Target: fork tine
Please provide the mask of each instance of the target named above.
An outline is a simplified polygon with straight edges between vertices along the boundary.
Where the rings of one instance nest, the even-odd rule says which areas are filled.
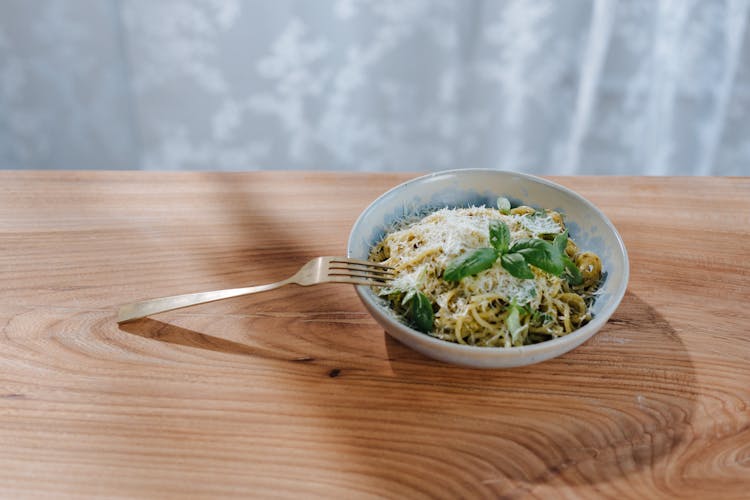
[[[392,275],[386,275],[374,273],[364,272],[350,271],[346,272],[334,271],[329,271],[328,276],[331,277],[346,277],[367,279],[386,282],[392,280],[394,276]]]
[[[341,271],[346,271],[350,273],[363,273],[369,275],[375,276],[390,277],[395,277],[395,274],[393,270],[384,268],[375,268],[371,269],[359,267],[353,267],[337,264],[339,265],[329,265],[329,274],[342,274]]]
[[[329,277],[339,276],[382,281],[391,279],[395,277],[395,273],[389,266],[379,263],[355,259],[332,257],[328,265],[328,273]]]
[[[357,285],[372,286],[386,286],[395,276],[395,272],[391,267],[381,263],[372,262],[363,260],[340,257],[327,257],[327,266],[326,273],[329,282],[346,283]]]
[[[357,265],[361,266],[378,268],[391,269],[390,266],[380,263],[358,259],[346,258],[335,257],[328,261],[332,264]]]
[[[356,285],[371,286],[386,286],[388,283],[388,281],[380,280],[374,280],[342,276],[331,276],[331,282],[336,283],[343,283]]]

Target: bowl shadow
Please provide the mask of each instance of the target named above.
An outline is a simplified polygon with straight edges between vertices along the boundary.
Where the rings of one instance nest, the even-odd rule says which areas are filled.
[[[427,384],[436,392],[443,392],[444,398],[433,398],[428,402],[416,397],[421,411],[435,419],[451,418],[455,427],[478,432],[475,438],[468,431],[458,440],[454,434],[432,435],[433,444],[453,450],[459,455],[482,457],[485,466],[476,471],[474,480],[505,494],[511,489],[528,490],[540,484],[563,483],[570,486],[606,482],[647,467],[658,470],[658,464],[690,440],[697,390],[693,363],[677,332],[654,308],[629,291],[616,312],[598,334],[578,348],[562,356],[537,365],[503,370],[481,370],[451,366],[426,358],[385,334],[385,343],[392,369],[397,377],[414,385]]]

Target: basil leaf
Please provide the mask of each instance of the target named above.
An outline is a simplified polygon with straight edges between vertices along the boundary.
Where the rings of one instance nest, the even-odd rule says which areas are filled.
[[[565,268],[565,279],[570,285],[577,286],[583,284],[583,278],[581,273],[579,269],[571,259],[566,255],[563,257]]]
[[[534,275],[522,255],[517,253],[509,253],[501,256],[501,266],[505,269],[513,276],[520,279],[533,279]]]
[[[508,199],[503,197],[499,197],[497,200],[497,205],[498,209],[501,213],[506,215],[510,214],[511,205],[509,200]]]
[[[415,328],[421,332],[428,333],[433,329],[434,315],[431,302],[424,293],[418,291],[413,296],[410,302],[409,316]]]
[[[555,246],[545,240],[537,239],[526,239],[516,242],[510,249],[510,253],[518,253],[522,255],[527,263],[535,266],[544,271],[556,276],[560,276],[565,268],[562,256]]]
[[[475,275],[482,271],[490,268],[498,258],[498,252],[493,248],[480,248],[473,251],[468,252],[454,260],[447,266],[443,275],[443,279],[450,282],[457,282],[465,277]]]
[[[492,221],[489,226],[490,241],[492,245],[498,253],[502,254],[507,252],[510,242],[511,237],[509,228],[503,221]]]
[[[554,238],[553,245],[562,255],[566,255],[566,251],[568,239],[568,232],[566,229],[564,232],[559,234]]]
[[[534,310],[531,314],[531,321],[534,325],[538,326],[542,326],[552,320],[552,316],[546,313],[542,313],[538,310]]]
[[[511,337],[511,342],[513,346],[517,346],[522,345],[522,340],[520,336],[525,329],[525,325],[521,325],[520,320],[520,315],[525,313],[526,311],[521,307],[512,302],[509,307],[510,312],[506,318],[506,326]]]
[[[583,283],[583,279],[579,269],[568,256],[566,252],[568,237],[568,232],[566,229],[564,232],[556,236],[553,242],[553,246],[558,250],[562,257],[564,268],[564,273],[566,281],[571,285],[576,286]]]

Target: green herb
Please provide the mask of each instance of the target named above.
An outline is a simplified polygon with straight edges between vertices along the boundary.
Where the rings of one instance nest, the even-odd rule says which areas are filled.
[[[517,253],[509,253],[501,256],[501,266],[513,276],[520,279],[533,279],[534,275],[523,256]]]
[[[475,275],[482,271],[490,268],[498,258],[499,254],[494,248],[480,248],[470,252],[468,252],[454,260],[447,266],[443,275],[443,279],[450,282],[457,282],[465,277]]]
[[[510,245],[511,235],[508,227],[503,221],[491,221],[489,228],[489,237],[492,248],[481,248],[468,252],[449,263],[444,272],[443,277],[446,281],[457,282],[468,276],[472,276],[492,267],[499,258],[503,268],[513,276],[520,279],[533,279],[534,275],[529,266],[532,265],[550,274],[557,276],[564,276],[568,283],[575,286],[580,285],[583,281],[580,271],[566,253],[568,237],[567,230],[555,237],[553,242],[536,238],[520,240]]]
[[[544,240],[538,239],[525,239],[517,242],[510,248],[509,252],[521,254],[527,263],[539,268],[553,275],[557,276],[561,275],[565,267],[562,256],[556,247]]]
[[[568,239],[568,233],[566,229],[564,232],[557,235],[554,239],[553,244],[559,253],[566,255],[566,251]]]
[[[526,313],[526,310],[522,307],[517,305],[514,299],[509,306],[509,313],[506,319],[506,326],[511,337],[511,341],[512,345],[522,345],[519,338],[525,327],[526,326],[521,325],[520,319],[520,315]]]
[[[577,266],[573,263],[571,259],[567,258],[565,262],[565,271],[564,276],[566,280],[570,285],[577,286],[583,284],[583,278],[581,273]]]
[[[497,200],[497,205],[498,209],[502,214],[506,215],[510,214],[510,210],[511,206],[510,202],[507,198],[501,197],[500,196]]]
[[[424,293],[417,291],[410,300],[410,304],[408,314],[411,321],[415,328],[421,332],[428,333],[432,330],[434,322],[434,315],[431,302]]]
[[[568,233],[566,229],[564,232],[556,236],[553,242],[553,244],[559,253],[561,254],[564,266],[564,277],[569,284],[575,286],[579,285],[583,283],[583,278],[580,271],[573,261],[568,256],[566,252],[568,237]]]
[[[549,314],[540,312],[541,311],[535,309],[535,310],[531,311],[531,323],[537,325],[542,326],[547,323],[553,319]]]
[[[507,252],[508,250],[511,238],[510,231],[507,225],[501,221],[492,221],[489,226],[490,242],[497,252],[501,255]]]

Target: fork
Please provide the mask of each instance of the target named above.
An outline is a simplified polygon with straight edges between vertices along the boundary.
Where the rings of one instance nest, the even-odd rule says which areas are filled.
[[[119,309],[117,323],[123,323],[159,313],[234,297],[272,290],[288,284],[307,286],[325,283],[342,283],[371,286],[384,286],[394,277],[393,269],[383,264],[350,258],[324,256],[312,259],[300,268],[293,276],[281,281],[263,285],[171,296],[142,301],[124,305]]]

